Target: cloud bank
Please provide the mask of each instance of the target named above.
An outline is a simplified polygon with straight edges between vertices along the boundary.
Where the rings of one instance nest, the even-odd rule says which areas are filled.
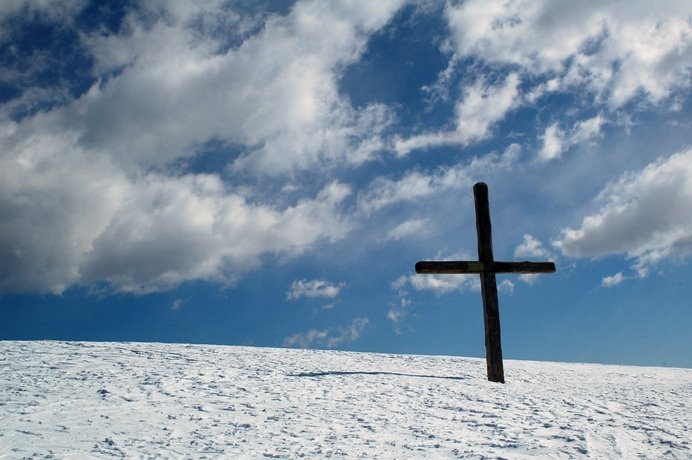
[[[646,276],[651,268],[663,260],[688,258],[692,253],[692,168],[692,148],[660,159],[637,172],[627,173],[607,186],[596,199],[605,203],[598,212],[584,217],[579,228],[564,228],[554,244],[565,256],[597,258],[613,254],[623,254],[633,261],[633,268],[639,276]],[[618,277],[604,281],[607,286],[623,280]]]
[[[684,1],[668,1],[664,7],[644,0],[603,2],[591,0],[576,4],[563,0],[512,0],[504,2],[470,1],[448,5],[446,12],[451,33],[451,49],[460,56],[472,56],[491,63],[519,66],[527,74],[550,76],[554,89],[566,89],[573,86],[583,87],[605,102],[610,109],[617,109],[641,93],[652,103],[661,102],[677,90],[685,89],[689,83],[692,48],[689,4]]]
[[[82,24],[79,19],[88,2],[52,1],[3,2],[0,7],[0,43],[13,59],[0,68],[0,83],[17,93],[0,101],[0,292],[63,292],[71,286],[105,285],[117,292],[144,293],[171,289],[187,281],[206,280],[231,285],[269,258],[296,257],[324,243],[345,239],[353,229],[400,205],[425,205],[441,193],[468,188],[477,180],[523,167],[527,156],[544,166],[559,164],[572,146],[596,142],[630,105],[679,110],[677,95],[689,90],[692,56],[691,13],[687,1],[669,1],[664,8],[647,1],[582,2],[552,1],[466,1],[433,8],[447,27],[438,44],[447,64],[436,80],[412,91],[437,93],[451,99],[449,120],[404,127],[396,105],[374,100],[355,104],[340,85],[348,68],[360,62],[372,40],[406,7],[404,1],[297,2],[283,11],[260,11],[223,1],[155,1],[129,5],[116,24]],[[574,228],[565,228],[554,242],[565,256],[594,258],[624,253],[640,276],[664,259],[686,258],[690,252],[690,150],[685,150],[612,182],[599,197],[604,206]],[[441,162],[409,163],[415,151],[447,146],[472,147],[495,138],[507,116],[527,106],[539,107],[552,94],[577,94],[574,113],[554,118],[537,115],[537,130],[519,141],[509,133],[497,146]],[[53,28],[64,47],[49,44],[23,57],[12,43],[33,19]],[[428,217],[401,218],[383,234],[385,243],[415,235],[429,225]],[[444,292],[461,288],[453,283],[430,276],[427,281],[410,281],[410,287]],[[338,285],[312,286],[306,281],[289,295],[334,292]],[[392,171],[364,172],[365,166],[393,160]],[[216,169],[190,166],[208,160],[217,164]],[[524,250],[539,249],[527,239]]]
[[[115,291],[143,293],[170,289],[186,281],[203,279],[232,285],[245,271],[260,267],[262,257],[299,255],[320,241],[341,239],[352,227],[339,209],[351,187],[333,180],[312,196],[304,195],[291,203],[259,200],[251,190],[233,186],[218,173],[191,173],[180,169],[181,159],[193,158],[209,140],[243,147],[238,154],[227,157],[232,169],[259,175],[275,175],[312,167],[363,163],[382,147],[378,133],[390,122],[387,108],[376,104],[356,110],[336,91],[341,70],[360,56],[370,34],[387,23],[399,6],[399,1],[362,2],[334,5],[313,1],[297,3],[286,15],[251,15],[221,3],[182,2],[136,4],[124,17],[119,31],[79,31],[82,50],[93,62],[91,87],[76,99],[64,98],[61,85],[37,93],[26,87],[23,96],[2,106],[0,126],[0,292],[62,292],[70,286],[105,282]],[[6,5],[0,12],[6,17],[28,11],[49,23],[59,23],[80,11],[81,3],[62,10],[59,2],[32,2],[14,10]],[[54,102],[47,109],[34,112],[37,96]],[[4,73],[4,80],[20,86],[20,74]],[[80,26],[73,21],[66,21],[64,28]]]

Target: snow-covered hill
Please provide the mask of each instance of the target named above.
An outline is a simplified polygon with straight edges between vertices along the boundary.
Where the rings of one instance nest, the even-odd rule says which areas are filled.
[[[555,457],[692,458],[690,423],[692,412],[692,370],[516,361],[505,361],[506,385],[486,382],[484,360],[451,357],[415,356],[217,346],[122,343],[4,342],[0,342],[0,458],[46,457],[67,458],[143,457],[206,458],[233,457],[361,456],[372,457]]]

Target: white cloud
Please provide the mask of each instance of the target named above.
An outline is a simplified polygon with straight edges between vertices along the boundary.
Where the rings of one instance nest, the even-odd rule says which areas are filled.
[[[234,166],[263,174],[280,174],[303,168],[362,163],[383,147],[380,132],[391,120],[389,110],[376,104],[356,109],[336,91],[340,74],[362,54],[370,34],[387,23],[400,5],[400,1],[334,3],[297,2],[287,16],[249,16],[219,2],[146,2],[126,16],[120,34],[81,33],[81,43],[94,59],[93,73],[98,82],[76,100],[30,115],[16,122],[9,122],[11,106],[1,106],[0,123],[0,292],[62,292],[71,285],[105,282],[117,291],[140,293],[170,289],[185,281],[200,279],[232,284],[246,271],[257,268],[265,255],[295,256],[323,240],[339,240],[352,229],[339,210],[351,189],[338,181],[327,185],[315,196],[302,197],[288,204],[254,200],[245,188],[233,188],[216,174],[184,174],[171,165],[176,160],[194,155],[199,147],[212,139],[234,144],[244,153]],[[31,2],[44,18],[54,14],[69,27],[80,27],[65,18],[76,10],[56,8],[57,2]],[[0,14],[11,14],[3,3]],[[44,90],[61,93],[61,87]]]
[[[187,299],[176,298],[173,303],[171,307],[172,310],[179,310],[187,301]]]
[[[378,177],[362,192],[358,196],[358,209],[367,215],[391,205],[402,202],[415,202],[448,190],[470,187],[477,178],[487,176],[491,172],[510,169],[517,160],[520,153],[520,147],[516,144],[512,144],[500,155],[494,152],[480,157],[473,158],[470,162],[462,163],[446,168],[438,168],[435,172],[427,173],[416,171],[411,172],[396,181],[385,177]]]
[[[60,30],[60,36],[64,38],[75,25],[80,13],[89,3],[85,0],[66,1],[62,0],[8,0],[0,2],[0,47],[3,61],[0,67],[0,82],[4,88],[13,88],[16,93],[10,98],[3,97],[0,103],[0,121],[25,113],[30,113],[53,106],[67,103],[72,99],[71,94],[76,90],[73,79],[63,77],[75,71],[75,61],[80,52],[58,52],[66,39],[55,36],[50,40],[36,39],[35,30],[27,27],[27,22],[38,22],[43,26]],[[34,43],[28,47],[21,42],[28,40]],[[51,84],[45,84],[46,77],[49,81],[57,76]]]
[[[231,177],[268,174],[292,176],[299,170],[362,164],[393,145],[402,156],[412,149],[452,143],[466,145],[492,136],[493,127],[522,102],[535,102],[543,92],[584,86],[613,109],[641,93],[651,102],[662,101],[689,79],[690,45],[689,10],[672,1],[666,9],[639,2],[568,4],[573,14],[557,14],[560,8],[544,2],[465,3],[447,6],[455,63],[473,55],[493,64],[509,64],[510,73],[495,79],[477,79],[461,91],[452,130],[428,132],[392,143],[385,132],[396,119],[392,109],[378,103],[355,107],[338,88],[345,68],[359,60],[371,36],[392,18],[402,2],[298,2],[286,16],[242,13],[222,2],[181,1],[142,2],[146,14],[128,14],[119,34],[82,34],[79,40],[96,61],[91,71],[98,81],[74,102],[59,88],[29,88],[25,94],[32,100],[61,101],[61,105],[9,123],[11,107],[3,104],[0,122],[0,291],[47,291],[59,293],[72,285],[105,282],[121,292],[147,292],[171,288],[187,280],[201,279],[230,284],[268,255],[292,256],[309,250],[321,241],[342,239],[353,227],[342,211],[351,189],[338,181],[300,199],[301,188],[291,191],[291,201],[265,196],[260,198],[214,174],[188,174],[174,169],[174,162],[194,155],[204,143],[214,139],[233,146]],[[358,219],[398,203],[418,203],[446,191],[468,187],[482,175],[509,169],[517,163],[519,145],[513,145],[502,154],[493,153],[451,167],[403,172],[399,177],[379,177],[358,195]],[[549,156],[557,159],[569,146],[598,137],[606,116],[598,116],[569,125],[562,121],[554,125],[561,143]],[[83,3],[38,0],[23,3],[33,13],[77,29],[72,17]],[[685,237],[670,233],[668,246],[623,251],[644,269],[659,259],[685,252]],[[583,227],[586,236],[562,235],[563,251],[584,252],[595,229]],[[424,227],[421,221],[411,220],[389,231],[387,238],[402,238]],[[542,90],[530,97],[521,92],[534,81],[527,73],[541,73]],[[19,2],[3,2],[0,16],[16,13]],[[441,85],[454,83],[452,63],[440,78]],[[447,282],[434,279],[428,282],[444,291]],[[613,221],[611,212],[602,219]]]
[[[293,281],[287,294],[287,298],[290,300],[296,300],[302,297],[309,297],[313,298],[317,297],[324,298],[334,298],[338,296],[345,285],[343,282],[336,285],[324,280],[312,280],[308,281],[306,279]]]
[[[602,127],[605,121],[603,116],[597,114],[597,116],[575,123],[571,130],[564,132],[559,126],[557,122],[552,124],[547,127],[542,137],[543,143],[543,147],[538,153],[538,158],[543,161],[547,161],[557,159],[568,149],[573,145],[585,143],[600,135]]]
[[[406,316],[405,310],[398,308],[390,308],[387,314],[387,319],[393,322],[395,326],[395,330],[397,335],[401,335],[400,325],[403,321]]]
[[[523,242],[516,247],[514,251],[514,256],[520,258],[526,257],[530,258],[555,260],[555,256],[542,245],[542,243],[530,234],[525,234],[523,237]]]
[[[522,274],[518,276],[519,280],[529,285],[532,285],[538,281],[541,275],[537,274]]]
[[[408,295],[403,287],[398,287],[399,295],[399,302],[396,304],[391,304],[387,314],[387,319],[393,323],[395,332],[398,336],[404,334],[405,323],[405,319],[410,315],[410,311],[413,303],[408,297]]]
[[[465,90],[463,99],[457,106],[457,132],[464,144],[473,141],[483,139],[489,136],[492,125],[503,119],[506,113],[517,105],[519,78],[517,73],[509,73],[503,82],[495,86],[489,86],[481,80]]]
[[[439,295],[455,292],[475,291],[480,292],[480,279],[478,275],[451,275],[429,274],[420,275],[419,274],[403,275],[394,283],[401,289],[408,286],[417,291],[429,291]],[[512,295],[514,290],[514,283],[505,279],[500,282],[497,286],[498,290]]]
[[[497,286],[498,291],[500,292],[504,292],[510,295],[510,296],[513,295],[514,289],[514,284],[512,281],[505,279],[500,282]]]
[[[31,15],[40,15],[43,20],[52,22],[69,21],[73,15],[79,12],[88,4],[87,0],[72,0],[68,1],[60,0],[9,0],[0,2],[0,20],[5,20],[19,13]]]
[[[338,73],[362,53],[369,35],[387,22],[399,6],[399,1],[355,2],[335,5],[306,1],[297,3],[286,17],[270,16],[257,34],[248,37],[237,47],[219,53],[220,44],[229,34],[233,36],[246,18],[231,11],[219,13],[239,18],[215,34],[201,34],[193,19],[206,12],[204,5],[188,2],[152,25],[150,17],[145,24],[132,14],[129,18],[130,34],[85,37],[100,70],[122,69],[121,73],[96,85],[76,104],[58,115],[60,123],[80,132],[80,142],[91,148],[105,149],[119,159],[150,165],[161,165],[180,157],[192,155],[199,144],[213,138],[229,141],[243,146],[245,152],[233,167],[268,174],[275,174],[331,163],[361,164],[383,147],[378,134],[391,121],[387,108],[376,104],[357,111],[337,93]]]
[[[487,84],[485,80],[481,79],[465,89],[462,100],[456,106],[455,131],[444,131],[421,134],[405,139],[396,139],[394,149],[398,155],[403,156],[414,150],[446,145],[465,145],[482,140],[490,136],[492,126],[503,118],[507,112],[518,105],[519,101],[518,93],[519,77],[516,73],[510,73],[503,82],[493,86]]]
[[[543,136],[542,135],[543,146],[538,155],[541,160],[551,160],[559,157],[562,155],[564,148],[564,135],[557,122],[547,127]]]
[[[410,219],[398,225],[387,233],[385,240],[393,240],[395,241],[410,236],[423,234],[429,225],[429,219]]]
[[[600,115],[578,122],[574,126],[570,136],[570,144],[580,144],[589,141],[594,138],[601,135],[601,130],[605,122],[604,116]]]
[[[339,334],[327,340],[327,346],[331,348],[344,343],[352,342],[358,340],[366,329],[370,327],[371,324],[369,319],[365,317],[360,317],[354,319],[347,327],[339,329]]]
[[[493,126],[504,118],[508,112],[525,104],[538,105],[543,95],[559,91],[588,93],[588,105],[602,112],[615,112],[633,99],[652,104],[668,103],[671,110],[681,105],[675,97],[689,86],[692,70],[688,63],[692,60],[692,13],[686,1],[667,1],[665,9],[645,0],[594,1],[572,2],[564,0],[470,0],[446,3],[445,14],[451,35],[443,48],[450,53],[450,63],[433,85],[424,87],[437,100],[446,100],[455,81],[453,74],[465,74],[470,58],[485,66],[509,72],[504,82],[490,86],[481,79],[463,89],[456,110],[455,129],[448,131],[430,131],[408,138],[395,140],[394,149],[399,156],[414,150],[447,145],[467,145],[489,137]],[[558,158],[571,147],[598,137],[606,119],[602,114],[590,119],[579,121],[569,128],[555,121],[546,127],[541,138],[543,144],[537,154],[539,160],[548,161]]]
[[[408,275],[408,282],[412,288],[418,291],[431,291],[437,294],[445,294],[455,291],[478,290],[480,289],[479,277],[476,275],[452,275],[430,274],[424,275]]]
[[[452,36],[453,49],[460,57],[474,56],[488,62],[519,66],[526,72],[558,77],[562,87],[584,86],[606,101],[610,108],[617,109],[642,92],[651,103],[658,103],[680,88],[689,85],[690,69],[688,64],[692,58],[692,40],[689,3],[683,0],[666,2],[665,7],[645,0],[623,0],[610,2],[588,1],[578,2],[543,0],[478,1],[472,0],[456,4],[449,4],[446,13]]]
[[[228,191],[217,175],[194,174],[172,177],[153,172],[131,175],[120,169],[109,157],[81,149],[69,137],[47,134],[23,135],[24,125],[5,124],[0,129],[4,134],[0,140],[0,209],[4,218],[0,221],[0,292],[32,291],[61,293],[70,285],[106,281],[117,291],[144,292],[168,289],[186,280],[203,279],[232,284],[240,274],[258,267],[263,254],[299,255],[320,240],[341,239],[352,227],[339,215],[339,206],[350,193],[349,187],[335,182],[325,187],[317,195],[282,209],[249,202],[241,195]]]
[[[104,279],[121,291],[140,292],[169,289],[184,281],[195,279],[204,279],[233,284],[240,274],[259,267],[261,255],[283,253],[287,255],[300,254],[320,239],[337,239],[342,237],[349,227],[337,214],[336,207],[349,191],[343,185],[333,184],[322,190],[315,199],[302,201],[281,211],[266,206],[249,204],[242,196],[224,193],[222,184],[215,175],[194,175],[174,179],[153,177],[135,189],[135,195],[113,215],[109,224],[92,243],[93,249],[86,253],[81,268],[81,281],[92,282]]]
[[[474,55],[492,62],[497,62],[517,64],[536,72],[543,72],[560,68],[563,60],[580,47],[584,38],[599,34],[601,26],[589,20],[590,11],[594,9],[593,2],[585,2],[571,6],[565,2],[527,1],[469,1],[461,4],[449,5],[446,12],[449,25],[451,29],[454,48],[461,56]],[[585,3],[590,3],[589,7],[585,7]]]
[[[297,346],[301,348],[307,348],[315,344],[322,343],[327,339],[328,334],[328,330],[320,330],[312,329],[303,333],[297,333],[290,336],[285,339],[283,345],[285,347],[292,347]]]
[[[14,124],[5,124],[0,130],[4,134],[0,139],[0,208],[3,217],[0,221],[0,291],[47,291],[58,293],[79,280],[84,255],[91,250],[92,241],[102,232],[131,190],[131,184],[108,158],[95,155],[89,157],[85,152],[74,148],[70,141],[61,137],[37,134],[32,136],[12,138],[18,127]]]
[[[306,348],[318,346],[325,346],[328,348],[333,348],[343,344],[353,342],[359,339],[365,331],[370,327],[371,323],[369,319],[365,317],[358,317],[351,321],[351,323],[345,326],[337,328],[329,328],[322,330],[312,329],[306,332],[293,334],[284,340],[283,346],[288,347],[299,346],[297,347]]]
[[[692,256],[692,170],[692,148],[651,163],[641,171],[626,174],[606,187],[597,198],[605,203],[599,211],[584,218],[578,229],[565,228],[554,243],[566,256],[597,258],[612,254],[625,254],[627,258],[634,260],[634,267],[640,276],[646,276],[650,267],[664,260],[683,259]]]
[[[621,271],[611,276],[607,276],[602,279],[602,284],[600,284],[604,287],[612,287],[617,285],[624,281],[626,278]]]

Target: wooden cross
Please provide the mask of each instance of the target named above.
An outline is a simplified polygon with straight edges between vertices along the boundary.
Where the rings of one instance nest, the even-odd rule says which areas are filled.
[[[503,262],[494,260],[492,246],[492,231],[490,217],[487,184],[480,182],[473,186],[475,202],[477,236],[478,240],[478,261],[418,261],[415,266],[416,273],[423,274],[480,274],[484,316],[487,373],[489,381],[504,383],[504,374],[502,356],[498,299],[495,273],[552,273],[556,271],[555,264],[551,262]]]

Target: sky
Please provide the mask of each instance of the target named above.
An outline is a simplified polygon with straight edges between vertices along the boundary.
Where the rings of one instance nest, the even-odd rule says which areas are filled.
[[[138,1],[19,0],[0,3],[0,339],[181,342],[484,357],[483,320],[479,281],[476,275],[415,275],[417,260],[473,260],[477,258],[472,186],[479,181],[488,183],[496,260],[554,260],[558,272],[548,275],[498,275],[504,358],[517,359],[692,367],[692,6],[686,1],[366,1]]]

